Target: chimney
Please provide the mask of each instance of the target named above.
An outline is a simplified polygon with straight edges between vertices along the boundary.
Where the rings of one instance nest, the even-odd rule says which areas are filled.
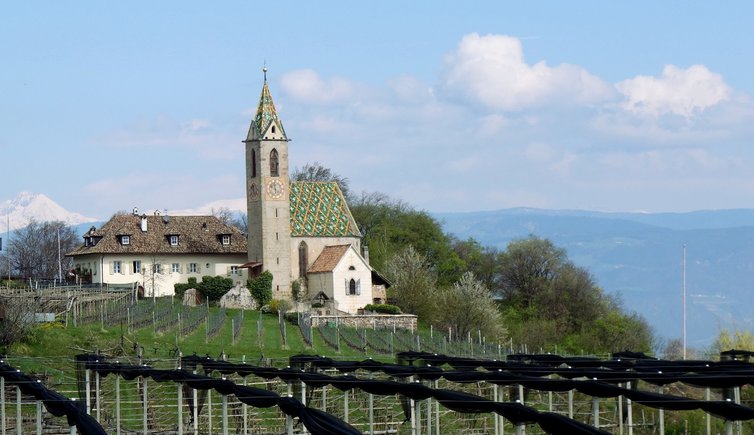
[[[363,256],[368,266],[370,262],[369,255],[369,250],[368,246],[364,245],[363,248]]]
[[[141,218],[141,231],[143,232],[147,232],[147,217],[146,215],[142,215]]]

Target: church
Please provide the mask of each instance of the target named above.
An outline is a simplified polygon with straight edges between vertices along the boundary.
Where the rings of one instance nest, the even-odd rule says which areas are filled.
[[[337,183],[329,181],[291,181],[289,177],[289,140],[274,105],[268,85],[265,67],[262,91],[255,115],[251,121],[245,144],[248,240],[248,261],[240,267],[249,270],[249,276],[254,277],[267,269],[273,276],[272,295],[274,299],[291,299],[297,291],[299,298],[327,308],[330,314],[345,313],[356,314],[358,310],[371,303],[384,303],[388,282],[370,266],[366,247],[362,247],[361,234]]]

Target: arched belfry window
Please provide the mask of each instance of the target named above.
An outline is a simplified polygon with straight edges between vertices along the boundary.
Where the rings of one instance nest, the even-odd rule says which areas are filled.
[[[357,284],[355,279],[350,279],[349,283],[349,287],[348,290],[349,290],[348,294],[351,295],[356,295],[357,293]]]
[[[278,153],[276,149],[272,149],[270,153],[270,176],[277,177],[279,176],[279,162]]]
[[[299,245],[298,251],[299,259],[298,257],[299,263],[299,277],[306,277],[306,274],[308,262],[308,246],[303,240]]]
[[[256,155],[255,150],[251,150],[251,178],[255,178],[256,176]]]

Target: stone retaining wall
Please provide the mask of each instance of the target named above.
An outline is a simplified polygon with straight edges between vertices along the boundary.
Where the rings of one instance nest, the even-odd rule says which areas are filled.
[[[405,314],[397,315],[374,314],[372,315],[345,315],[341,316],[331,315],[313,315],[311,318],[313,327],[324,325],[341,325],[345,327],[383,329],[406,329],[411,331],[415,331],[417,327],[417,316]]]

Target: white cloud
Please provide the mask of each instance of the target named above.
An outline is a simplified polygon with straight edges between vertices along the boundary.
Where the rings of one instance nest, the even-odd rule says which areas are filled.
[[[315,71],[308,69],[303,69],[290,72],[283,75],[280,79],[280,83],[284,92],[289,96],[298,102],[312,104],[339,104],[353,100],[359,93],[360,86],[354,82],[340,77],[334,77],[327,79],[323,79]]]
[[[663,70],[662,77],[640,76],[617,83],[616,88],[625,96],[626,100],[621,106],[627,110],[637,115],[650,116],[655,117],[666,114],[674,114],[689,118],[698,113],[729,99],[732,91],[721,75],[713,72],[703,65],[694,65],[686,69],[679,68],[673,65],[668,65]]]
[[[550,67],[543,60],[531,66],[525,62],[521,41],[513,37],[501,35],[488,35],[484,36],[474,33],[463,37],[456,50],[445,57],[445,69],[442,80],[442,88],[452,94],[458,95],[494,110],[516,111],[528,108],[556,104],[589,104],[601,102],[613,97],[614,92],[611,86],[579,66],[567,64]]]

